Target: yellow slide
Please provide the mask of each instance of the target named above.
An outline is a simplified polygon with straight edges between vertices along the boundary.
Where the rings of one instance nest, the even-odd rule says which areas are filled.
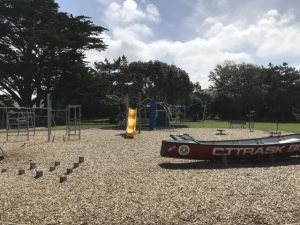
[[[135,109],[129,108],[128,111],[127,123],[126,132],[126,137],[128,137],[133,138],[136,132],[136,128],[137,114],[137,109]]]

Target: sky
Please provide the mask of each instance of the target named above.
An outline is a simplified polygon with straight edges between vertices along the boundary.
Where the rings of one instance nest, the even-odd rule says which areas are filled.
[[[210,84],[208,76],[217,64],[222,64],[228,60],[238,63],[251,63],[266,66],[270,63],[277,65],[287,62],[291,66],[300,69],[300,10],[300,0],[253,0],[249,1],[235,0],[56,0],[60,7],[60,11],[66,12],[75,16],[82,15],[88,16],[93,23],[109,29],[101,35],[108,47],[105,51],[98,52],[93,50],[86,52],[87,59],[91,64],[96,61],[102,61],[106,58],[111,61],[125,54],[129,62],[140,61],[159,60],[179,67],[188,73],[192,82],[199,82],[202,88],[208,88]]]

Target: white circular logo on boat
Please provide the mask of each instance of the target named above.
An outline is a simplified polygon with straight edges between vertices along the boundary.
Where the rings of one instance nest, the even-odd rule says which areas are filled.
[[[184,156],[188,155],[190,151],[190,147],[186,145],[181,145],[178,149],[178,151],[179,155]]]

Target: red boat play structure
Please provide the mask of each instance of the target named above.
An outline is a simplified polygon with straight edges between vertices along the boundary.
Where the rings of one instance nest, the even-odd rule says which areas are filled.
[[[225,159],[245,159],[266,157],[273,156],[285,156],[300,155],[300,134],[293,134],[273,137],[259,138],[255,139],[235,140],[213,141],[199,141],[195,139],[187,134],[181,135],[170,135],[173,140],[163,140],[160,153],[162,157],[178,158],[183,159],[215,160]]]

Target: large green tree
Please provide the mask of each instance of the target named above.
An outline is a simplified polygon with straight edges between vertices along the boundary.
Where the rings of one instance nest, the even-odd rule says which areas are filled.
[[[108,81],[111,85],[110,93],[120,96],[125,96],[126,92],[133,98],[137,98],[139,92],[142,93],[144,97],[163,99],[170,103],[182,103],[187,104],[193,89],[193,86],[187,73],[183,70],[173,65],[169,65],[159,61],[155,61],[143,62],[139,61],[128,63],[126,57],[119,58],[111,63],[106,60],[103,62],[99,62],[95,64],[97,73],[104,79]]]
[[[61,88],[61,82],[71,82],[73,76],[78,76],[82,71],[85,56],[84,52],[89,49],[104,50],[106,47],[103,41],[99,36],[106,28],[94,25],[86,16],[73,16],[63,12],[58,12],[59,6],[52,0],[0,0],[0,88],[5,97],[13,100],[21,106],[31,106],[35,104],[39,106],[43,101],[48,93],[54,93],[58,86]]]
[[[213,90],[213,95],[212,110],[214,114],[218,114],[221,118],[232,119],[241,119],[245,118],[247,113],[255,108],[258,112],[262,101],[262,91],[263,91],[261,79],[261,68],[257,66],[250,64],[236,64],[230,61],[226,61],[223,65],[217,65],[215,69],[210,73],[209,77],[213,84],[212,88]]]
[[[300,85],[300,72],[293,67],[289,67],[287,63],[277,66],[270,64],[267,68],[245,63],[240,64],[236,64],[233,62],[226,62],[222,65],[217,65],[215,69],[211,72],[209,77],[212,82],[212,86],[213,100],[211,108],[213,114],[217,114],[224,119],[244,119],[250,110],[254,110],[256,119],[261,120],[276,121],[293,121],[299,113]]]
[[[266,117],[272,120],[284,121],[291,121],[295,119],[295,111],[299,111],[300,89],[299,87],[300,83],[300,73],[294,67],[289,67],[287,63],[283,63],[282,65],[276,66],[269,64],[269,67],[263,68],[262,73],[264,89],[264,95],[266,110]]]

